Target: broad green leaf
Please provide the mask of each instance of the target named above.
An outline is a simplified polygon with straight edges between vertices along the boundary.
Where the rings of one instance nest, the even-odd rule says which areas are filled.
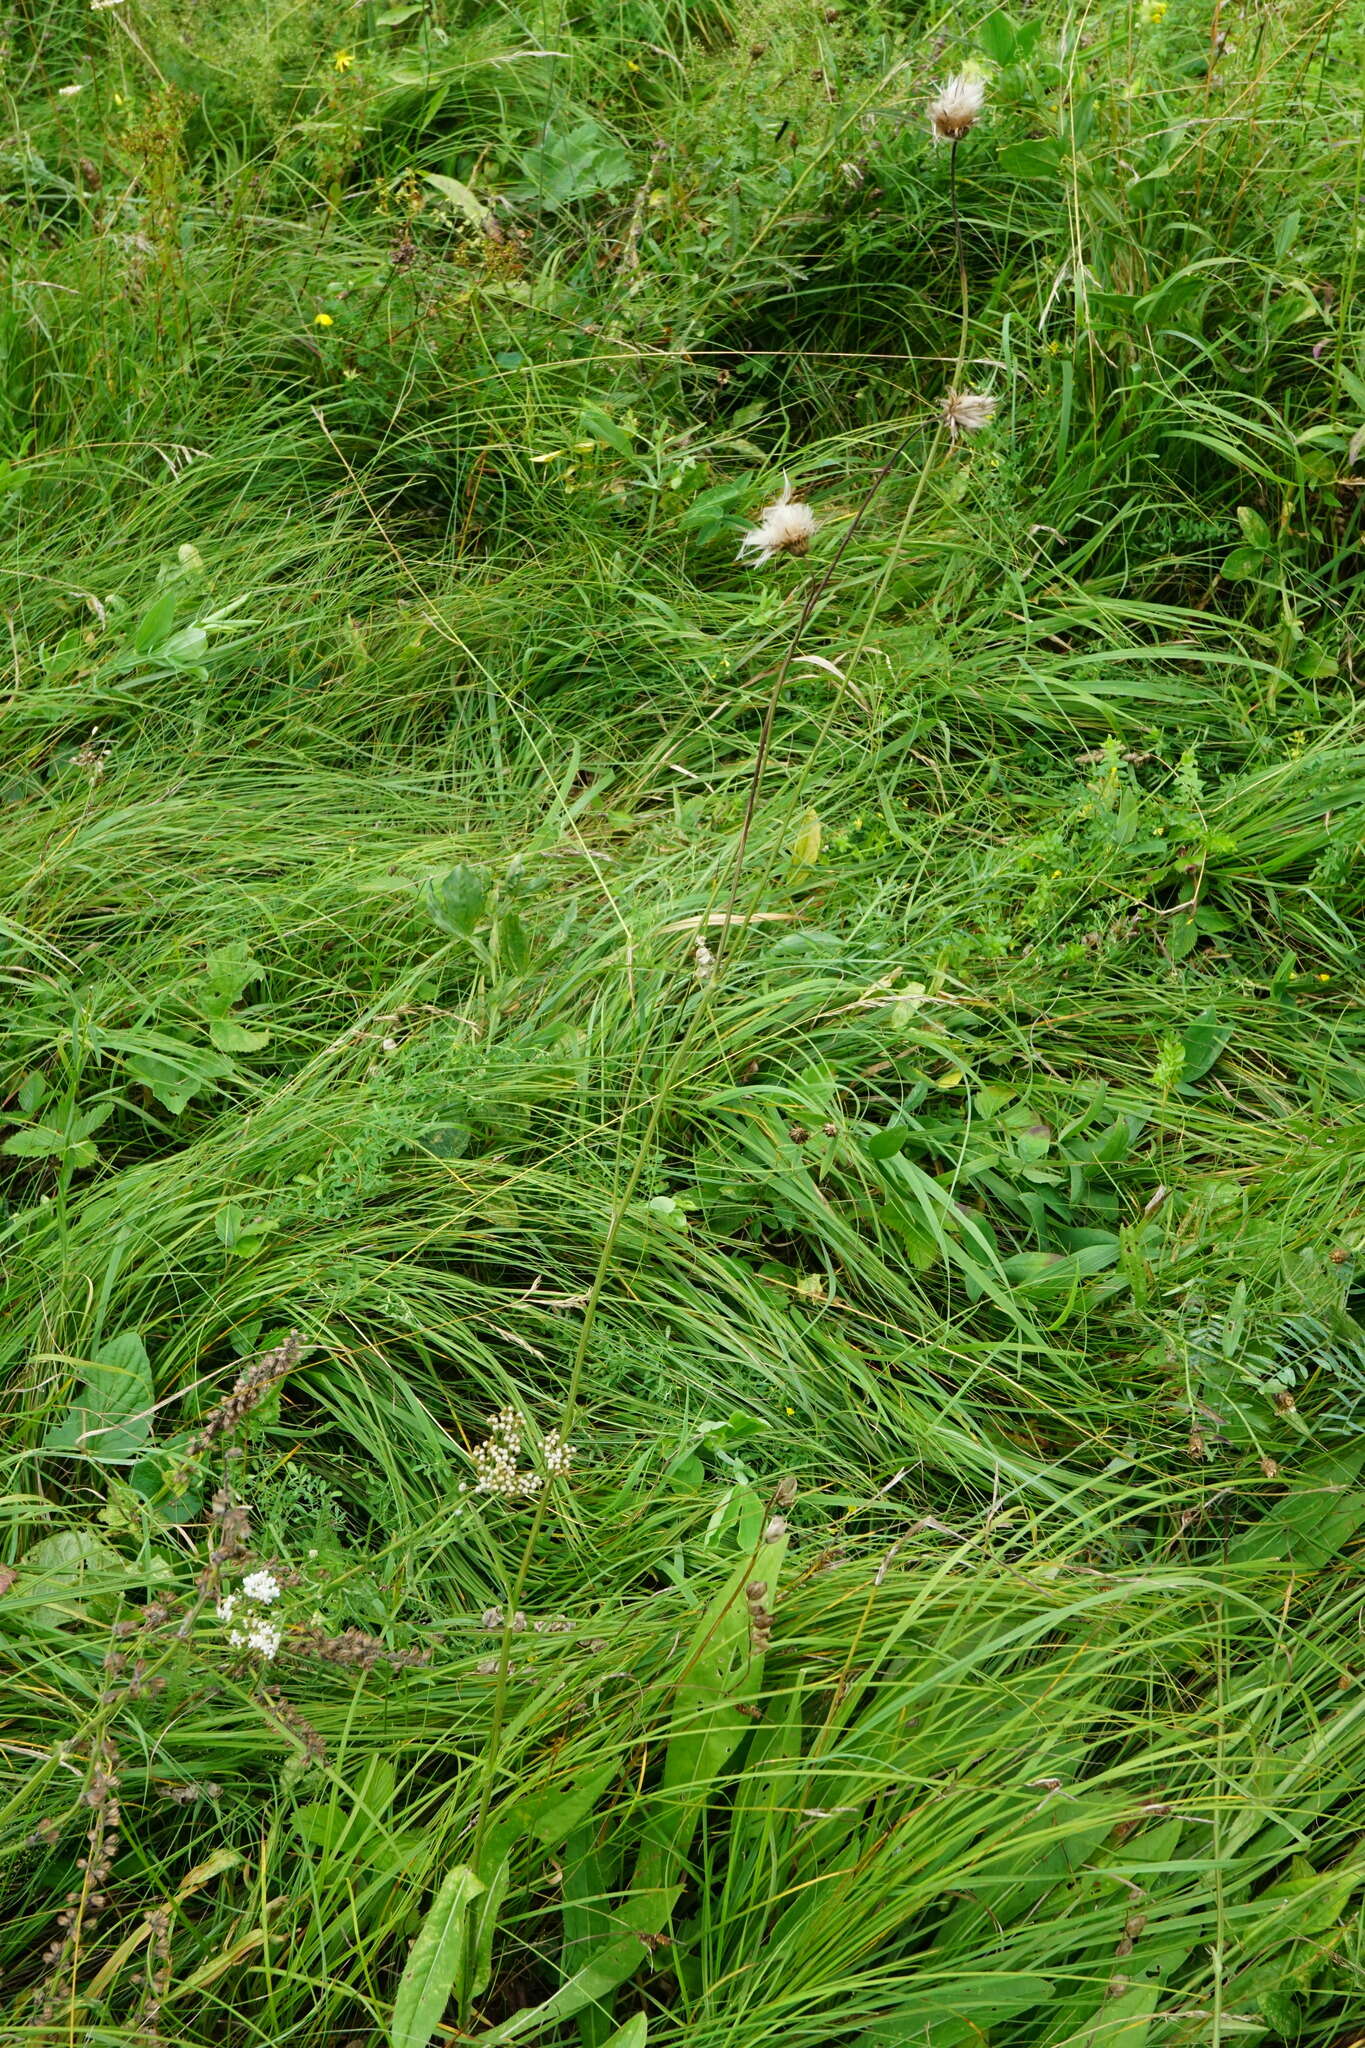
[[[69,1141],[65,1133],[50,1126],[36,1125],[16,1132],[6,1140],[0,1150],[11,1156],[30,1158],[61,1157],[68,1151]]]
[[[210,1021],[208,1028],[211,1041],[218,1051],[225,1053],[244,1053],[259,1050],[269,1043],[271,1035],[269,1027],[248,1027],[231,1018],[215,1018]]]
[[[531,955],[530,942],[522,919],[515,910],[504,910],[498,916],[495,929],[495,945],[500,968],[509,974],[523,974],[529,964]]]
[[[1158,1980],[1129,1982],[1125,1988],[1106,2000],[1085,2029],[1084,2038],[1088,2048],[1145,2048],[1150,2032],[1150,2022],[1163,1993],[1163,1984]]]
[[[993,63],[1004,66],[1012,62],[1016,54],[1017,38],[1013,22],[1004,11],[998,10],[986,18],[976,29],[976,40],[983,52]]]
[[[387,1757],[371,1758],[353,1788],[340,1786],[331,1800],[314,1801],[297,1808],[291,1820],[296,1831],[308,1845],[340,1859],[362,1859],[380,1869],[390,1866],[395,1852],[384,1831],[383,1817],[392,1805],[396,1781],[395,1767]]]
[[[72,1119],[70,1127],[72,1137],[77,1140],[85,1138],[93,1131],[101,1127],[113,1113],[115,1105],[112,1101],[106,1100],[76,1114]]]
[[[1298,209],[1292,209],[1282,219],[1276,229],[1273,246],[1276,260],[1282,259],[1293,244],[1299,232],[1302,216]]]
[[[522,154],[521,163],[527,182],[520,195],[548,208],[584,201],[630,181],[635,173],[631,157],[619,140],[591,117],[565,133],[548,133],[540,144]]]
[[[620,1855],[613,1853],[611,1833],[590,1819],[568,1836],[562,1852],[560,1980],[567,1980],[614,1935],[611,1901],[619,1878]],[[609,1991],[602,1999],[584,2006],[575,2016],[581,2048],[599,2048],[614,2028],[614,1995]]]
[[[793,841],[791,852],[792,866],[797,867],[814,866],[818,861],[822,840],[822,825],[818,813],[812,809],[807,809]]]
[[[1339,663],[1334,655],[1313,641],[1305,639],[1294,661],[1294,672],[1303,680],[1323,680],[1333,677],[1338,673]]]
[[[510,1859],[504,1856],[487,1881],[485,1889],[474,1908],[468,1998],[475,2001],[483,1995],[492,1977],[493,1965],[493,1946],[499,1913],[510,1884]]]
[[[1262,549],[1249,546],[1240,546],[1230,551],[1221,565],[1221,574],[1224,579],[1232,581],[1252,580],[1263,572],[1269,559]]]
[[[1016,1287],[1029,1295],[1048,1295],[1069,1291],[1081,1281],[1116,1265],[1119,1253],[1118,1239],[1110,1237],[1106,1242],[1067,1252],[1020,1252],[1003,1260],[1003,1271]]]
[[[732,1571],[708,1605],[682,1657],[671,1732],[664,1760],[659,1808],[640,1852],[632,1886],[633,1896],[646,1899],[667,1890],[678,1872],[707,1799],[714,1795],[717,1780],[752,1724],[742,1709],[758,1694],[765,1657],[753,1640],[744,1589],[757,1580],[765,1584],[771,1606],[790,1539],[779,1520],[776,1533]]]
[[[1248,546],[1260,551],[1268,551],[1272,544],[1271,530],[1262,516],[1249,506],[1239,505],[1237,509],[1237,517],[1244,539]]]
[[[421,175],[436,191],[477,228],[484,229],[490,220],[490,210],[467,185],[452,177],[424,170]]]
[[[1319,1568],[1337,1554],[1365,1520],[1365,1491],[1357,1483],[1365,1447],[1324,1452],[1285,1478],[1291,1490],[1253,1526],[1239,1534],[1229,1546],[1229,1557],[1236,1563],[1283,1561],[1300,1567]]]
[[[481,871],[469,865],[457,864],[442,877],[430,879],[423,884],[418,899],[428,916],[443,930],[455,936],[469,937],[483,912],[487,896],[487,881]]]
[[[180,1115],[192,1099],[201,1094],[215,1092],[217,1082],[236,1073],[230,1061],[187,1046],[187,1063],[155,1053],[133,1054],[125,1062],[129,1076],[142,1084],[170,1115]]]
[[[1167,934],[1167,949],[1172,960],[1179,962],[1185,959],[1194,948],[1200,935],[1200,929],[1195,916],[1188,912],[1183,912],[1172,918]]]
[[[1181,1041],[1184,1056],[1180,1079],[1181,1086],[1188,1086],[1203,1078],[1216,1062],[1233,1035],[1233,1026],[1220,1023],[1216,1010],[1211,1007],[1204,1010],[1183,1033]]]
[[[598,407],[584,406],[580,414],[580,437],[590,437],[626,457],[634,454],[634,444],[629,432]],[[698,498],[688,510],[694,513],[702,501]],[[687,524],[686,515],[681,523]]]
[[[66,1417],[44,1436],[45,1449],[78,1452],[106,1463],[133,1463],[140,1457],[150,1437],[154,1392],[148,1355],[139,1335],[129,1330],[110,1339],[95,1353]]]
[[[240,1001],[245,989],[264,975],[264,967],[251,956],[244,942],[235,942],[229,946],[211,950],[205,958],[204,979],[212,989],[232,1003]]]
[[[958,2042],[981,2041],[984,2029],[995,2021],[1046,2003],[1053,1993],[1052,1981],[1032,1974],[1002,1972],[934,1981],[857,2036],[854,2048],[955,2048]]]
[[[392,2048],[428,2048],[464,1962],[468,1940],[470,1903],[486,1888],[470,1867],[459,1864],[449,1871],[412,1945],[396,1994],[391,2031]]]
[[[1016,1140],[1016,1151],[1021,1161],[1036,1164],[1047,1157],[1051,1149],[1053,1133],[1047,1124],[1035,1123],[1021,1130]]]
[[[188,1435],[182,1435],[150,1451],[134,1463],[128,1475],[130,1486],[140,1499],[150,1505],[159,1519],[168,1526],[179,1526],[195,1518],[202,1508],[202,1489],[191,1479],[181,1480],[179,1476],[189,1439]]]
[[[1030,181],[1055,180],[1061,177],[1063,154],[1058,140],[1049,138],[1035,141],[1022,141],[1007,145],[1001,149],[998,160],[1001,170],[1008,176]]]
[[[40,1072],[35,1071],[26,1075],[17,1092],[18,1105],[25,1116],[34,1116],[48,1094],[50,1085],[46,1076]]]
[[[601,2048],[645,2048],[648,2035],[648,2015],[640,2011],[612,2033],[603,2044]]]
[[[1142,1127],[1136,1122],[1120,1117],[1097,1138],[1071,1143],[1066,1149],[1066,1156],[1082,1164],[1108,1164],[1120,1162],[1129,1156],[1135,1136]]]
[[[231,1249],[236,1243],[241,1234],[245,1220],[245,1213],[241,1203],[229,1202],[216,1214],[214,1221],[215,1234],[226,1249]]]
[[[152,602],[134,630],[131,641],[133,651],[137,654],[145,655],[153,651],[171,632],[181,593],[179,587],[174,583]]]
[[[178,667],[192,668],[200,665],[208,647],[208,635],[202,626],[191,624],[172,633],[154,649],[157,659]]]
[[[474,2038],[485,2048],[501,2048],[501,2044],[536,2035],[607,1997],[637,1971],[650,1957],[647,1939],[662,1930],[682,1889],[681,1884],[629,1901],[610,1918],[615,1933],[543,2003],[514,2014],[495,2027]]]
[[[620,1760],[613,1758],[608,1762],[581,1774],[568,1790],[555,1790],[527,1799],[520,1809],[526,1827],[546,1849],[556,1847],[587,1818],[618,1773]]]
[[[34,1604],[29,1611],[54,1626],[87,1618],[87,1610],[77,1602],[88,1576],[96,1572],[117,1569],[122,1560],[89,1529],[83,1527],[62,1532],[43,1539],[29,1548],[21,1561],[16,1592]]]

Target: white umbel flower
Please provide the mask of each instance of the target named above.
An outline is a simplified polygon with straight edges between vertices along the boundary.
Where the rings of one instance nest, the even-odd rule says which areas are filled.
[[[953,441],[961,435],[972,435],[979,432],[989,424],[997,408],[998,400],[987,394],[975,394],[950,390],[943,404],[943,417]]]
[[[957,142],[969,132],[982,113],[985,102],[985,81],[978,73],[965,70],[950,78],[929,106],[928,117],[935,140]]]
[[[784,476],[782,493],[760,512],[758,524],[745,534],[740,544],[739,559],[752,552],[760,564],[781,553],[804,554],[817,528],[817,522],[810,506],[794,495],[789,480]]]
[[[277,1579],[268,1570],[260,1570],[247,1575],[243,1580],[241,1590],[248,1600],[265,1604],[271,1604],[280,1597],[282,1589]]]

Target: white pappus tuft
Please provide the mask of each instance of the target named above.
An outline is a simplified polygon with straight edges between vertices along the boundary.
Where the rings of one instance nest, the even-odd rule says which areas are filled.
[[[985,81],[978,73],[964,70],[950,78],[928,108],[928,117],[935,140],[957,142],[969,132],[983,112],[985,101]]]
[[[961,435],[972,435],[979,432],[989,424],[995,413],[998,401],[989,394],[960,392],[950,389],[943,406],[943,418],[949,430],[950,438],[955,441]]]
[[[817,528],[817,522],[810,505],[795,496],[788,479],[784,476],[782,490],[778,497],[760,512],[757,525],[745,534],[740,544],[739,560],[751,552],[761,564],[780,553],[804,554]]]

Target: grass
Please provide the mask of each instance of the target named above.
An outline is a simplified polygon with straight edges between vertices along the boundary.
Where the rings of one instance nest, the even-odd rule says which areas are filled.
[[[1353,0],[992,13],[645,0],[615,8],[80,5],[18,6],[5,28],[0,488],[7,523],[1,924],[5,1445],[0,1806],[7,2042],[491,2048],[1148,2048],[1353,2040],[1365,1976],[1359,1548],[1365,1357],[1361,974],[1365,771],[1356,671],[1361,609],[1360,9]],[[807,558],[737,563],[738,540],[787,475],[820,522]],[[929,142],[925,105],[964,62],[988,77],[987,115],[953,150]],[[516,1415],[515,1491],[477,1489],[491,1415]],[[990,425],[951,443],[939,411],[950,383],[997,399]]]

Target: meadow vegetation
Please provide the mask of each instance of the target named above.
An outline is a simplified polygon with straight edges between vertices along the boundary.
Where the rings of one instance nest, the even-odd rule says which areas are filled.
[[[1365,760],[1358,681],[1365,441],[1361,0],[1035,0],[926,13],[898,0],[417,0],[11,0],[2,24],[0,498],[4,513],[0,901],[4,1467],[0,1561],[0,1989],[6,2042],[245,2048],[768,2048],[1110,2048],[1347,2042],[1365,2007],[1365,1659],[1359,1555],[1365,1390]],[[762,560],[740,544],[785,483],[815,530]],[[986,103],[956,142],[931,135],[928,102],[964,70]]]

